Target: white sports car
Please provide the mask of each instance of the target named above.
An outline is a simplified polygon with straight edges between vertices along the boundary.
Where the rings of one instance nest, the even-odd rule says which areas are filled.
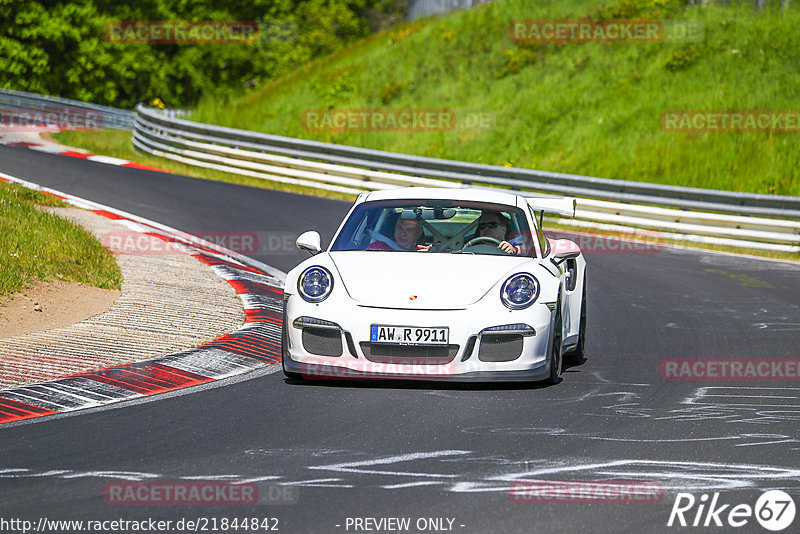
[[[297,238],[297,246],[313,254],[286,276],[282,341],[283,370],[290,379],[373,378],[445,379],[459,381],[559,381],[564,358],[580,363],[585,353],[586,301],[585,260],[575,242],[545,238],[541,225],[544,211],[574,216],[574,198],[541,199],[482,189],[406,188],[360,194],[325,252],[321,250],[319,233],[310,230]]]

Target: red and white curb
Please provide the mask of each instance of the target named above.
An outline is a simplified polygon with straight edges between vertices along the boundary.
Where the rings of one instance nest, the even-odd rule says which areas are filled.
[[[0,424],[91,408],[214,381],[243,374],[281,361],[281,329],[284,273],[254,260],[177,230],[119,210],[22,180],[0,172],[0,181],[11,182],[55,196],[73,205],[120,222],[134,231],[166,241],[209,266],[235,289],[243,303],[246,319],[242,327],[205,345],[173,354],[79,374],[55,380],[0,391]]]
[[[118,166],[168,173],[172,173],[170,171],[114,157],[93,154],[85,151],[68,147],[55,143],[43,141],[39,136],[39,131],[33,132],[24,132],[24,134],[17,134],[0,131],[0,144],[8,146],[20,147],[47,153],[76,158]],[[41,131],[46,132],[58,131],[58,129],[52,129],[42,128]]]

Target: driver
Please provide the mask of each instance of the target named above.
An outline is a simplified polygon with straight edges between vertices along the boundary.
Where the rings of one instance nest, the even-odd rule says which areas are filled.
[[[431,245],[421,245],[417,244],[423,233],[423,229],[419,220],[415,219],[405,219],[398,217],[394,230],[394,241],[402,250],[411,251],[427,251]],[[374,241],[368,246],[368,250],[394,250],[390,245],[381,241]]]
[[[480,217],[476,233],[476,237],[489,237],[499,241],[497,247],[509,254],[518,255],[522,253],[522,247],[518,244],[513,244],[508,241],[517,241],[517,239],[512,239],[509,235],[509,219],[497,211],[484,211]]]

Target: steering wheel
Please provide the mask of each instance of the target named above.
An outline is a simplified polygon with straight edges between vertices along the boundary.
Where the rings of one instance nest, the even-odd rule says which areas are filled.
[[[465,244],[463,248],[465,248],[482,243],[486,242],[498,246],[500,245],[501,241],[492,237],[486,236],[480,236],[472,239]]]

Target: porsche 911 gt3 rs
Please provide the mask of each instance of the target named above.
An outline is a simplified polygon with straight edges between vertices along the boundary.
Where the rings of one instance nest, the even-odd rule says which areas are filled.
[[[289,378],[398,378],[467,381],[559,381],[564,358],[580,363],[585,355],[586,306],[586,263],[577,244],[567,240],[550,240],[544,236],[541,223],[545,212],[574,216],[574,198],[534,198],[485,189],[403,188],[360,194],[340,226],[327,250],[321,250],[319,233],[310,230],[297,238],[297,246],[313,255],[288,273],[285,285],[282,337],[283,370]]]

